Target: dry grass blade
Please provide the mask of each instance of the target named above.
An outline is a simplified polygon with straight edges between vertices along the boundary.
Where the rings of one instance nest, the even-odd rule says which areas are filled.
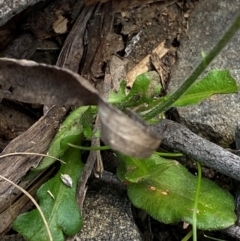
[[[38,210],[41,216],[47,231],[49,238],[50,241],[53,241],[52,235],[45,217],[40,207],[33,197],[25,190],[19,186],[8,179],[1,175],[0,174],[0,178],[1,178],[6,181],[8,182],[22,192],[32,201]]]
[[[46,154],[35,153],[27,152],[17,152],[13,153],[10,153],[2,155],[0,155],[0,159],[6,157],[18,155],[30,155],[35,156],[48,157],[56,160],[62,162],[60,163],[66,164],[65,162],[60,159],[56,158],[57,157],[50,156]]]

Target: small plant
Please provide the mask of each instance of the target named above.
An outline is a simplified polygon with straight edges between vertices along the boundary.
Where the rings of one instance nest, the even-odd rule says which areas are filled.
[[[154,218],[165,223],[184,221],[189,223],[200,229],[206,230],[223,229],[233,225],[236,220],[233,197],[214,183],[202,178],[200,187],[198,178],[192,175],[182,166],[178,162],[164,159],[155,153],[148,158],[141,159],[124,155],[117,152],[120,162],[117,173],[120,180],[127,184],[129,198],[135,206],[145,210]],[[76,184],[81,174],[83,165],[80,161],[80,149],[72,148],[67,144],[81,144],[84,138],[90,138],[93,134],[93,128],[90,124],[96,114],[96,108],[83,106],[79,108],[70,114],[63,124],[50,147],[49,154],[62,159],[67,164],[61,164],[61,168],[56,176],[40,188],[37,194],[41,208],[48,223],[53,239],[57,241],[64,241],[64,235],[73,235],[78,232],[81,227],[81,216],[75,201],[76,193]],[[240,15],[213,50],[207,55],[196,69],[178,90],[171,95],[156,99],[155,95],[159,89],[159,86],[151,86],[152,82],[148,73],[138,76],[129,94],[125,93],[125,82],[121,83],[119,92],[110,94],[109,101],[123,111],[130,108],[137,112],[144,120],[153,123],[159,120],[165,111],[172,106],[183,106],[196,104],[214,94],[238,92],[236,82],[226,70],[213,70],[199,82],[192,84],[213,59],[222,49],[240,26]],[[28,213],[20,215],[13,224],[13,228],[24,236],[28,241],[46,241],[48,237],[39,214],[35,209]],[[53,160],[46,157],[37,169],[41,170],[52,164]],[[61,174],[67,175],[69,186],[61,178]],[[196,241],[196,232],[194,237]]]
[[[177,162],[164,159],[157,154],[154,154],[145,160],[122,155],[118,153],[120,164],[118,171],[118,176],[128,187],[128,194],[131,201],[135,206],[145,210],[153,217],[161,222],[168,223],[173,223],[179,221],[184,221],[192,224],[196,194],[197,178],[191,174],[181,165]],[[77,109],[71,113],[62,125],[58,133],[54,139],[49,149],[48,154],[62,159],[66,164],[62,164],[61,168],[56,176],[40,188],[37,194],[41,207],[46,217],[54,240],[64,240],[64,234],[69,235],[75,234],[81,228],[81,217],[75,201],[76,193],[76,183],[80,176],[83,165],[80,161],[80,150],[71,147],[67,144],[80,144],[84,137],[89,138],[93,132],[89,123],[92,123],[96,114],[96,108],[88,107],[83,106]],[[197,215],[197,228],[206,230],[213,229],[222,229],[231,226],[236,220],[236,216],[234,212],[234,201],[231,195],[227,192],[221,189],[214,183],[203,178],[199,196]],[[130,107],[136,109],[140,114],[144,112],[151,111],[156,105],[155,103],[163,102],[171,97],[154,98],[155,90],[149,92],[151,81],[150,76],[146,73],[139,76],[136,80],[129,94],[125,94],[125,82],[121,82],[121,87],[118,93],[111,92],[109,101],[113,102],[123,110]],[[213,94],[237,92],[237,87],[236,82],[230,75],[228,71],[218,71],[214,70],[196,84],[191,87],[185,94],[174,103],[174,106],[184,106],[198,103]],[[30,212],[19,216],[13,224],[13,228],[24,236],[27,240],[34,241],[42,241],[47,240],[47,233],[37,209]],[[44,169],[53,163],[55,160],[46,156],[34,171],[38,171]],[[68,174],[74,184],[71,186],[65,185],[61,178],[61,174]],[[29,228],[34,221],[34,227]],[[43,230],[38,233],[37,230]]]

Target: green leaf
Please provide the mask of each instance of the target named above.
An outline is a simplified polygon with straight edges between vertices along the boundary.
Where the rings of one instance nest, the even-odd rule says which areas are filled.
[[[93,131],[92,131],[94,120],[94,118],[97,113],[97,108],[92,106],[93,107],[89,107],[82,115],[80,120],[83,127],[83,133],[85,138],[87,139],[91,139],[93,135]]]
[[[122,80],[124,81],[121,81],[119,90],[120,91],[116,92],[112,90],[110,91],[108,99],[108,102],[113,104],[116,103],[121,103],[119,102],[123,101],[126,96],[126,92],[125,91],[127,82],[126,84],[126,81]]]
[[[186,91],[186,93],[179,98],[172,106],[175,107],[182,107],[184,106],[197,104],[214,94],[219,94],[236,93],[238,90],[237,84],[235,80],[230,74],[228,70],[213,70],[206,75],[203,79],[196,83]]]
[[[79,140],[79,134],[77,135],[69,135],[63,138],[60,142],[60,148],[66,150],[69,148],[69,145],[67,144],[71,143],[75,143],[78,138]]]
[[[82,220],[79,209],[76,203],[76,193],[77,183],[83,168],[80,158],[80,150],[73,148],[69,148],[65,153],[62,158],[67,164],[63,164],[56,176],[46,183],[41,186],[37,193],[37,196],[39,200],[40,206],[45,216],[52,234],[54,241],[64,241],[65,239],[64,235],[72,236],[78,232],[82,225]],[[18,216],[13,224],[13,228],[23,236],[27,241],[47,241],[48,238],[45,227],[38,211],[36,209]],[[71,178],[73,182],[72,187],[66,186],[61,179],[61,174],[68,174]],[[54,197],[54,198],[48,193],[50,192]]]
[[[192,224],[192,220],[197,182],[197,178],[188,172],[187,169],[175,161],[171,161],[164,159],[154,153],[149,159],[141,160],[135,158],[120,156],[121,162],[120,166],[118,170],[118,175],[121,180],[128,182],[128,195],[133,205],[146,211],[154,218],[163,223],[172,223],[180,221],[184,221]],[[201,187],[198,206],[197,223],[197,228],[206,230],[217,229],[223,229],[233,225],[236,220],[236,216],[234,212],[235,207],[233,198],[227,191],[223,190],[214,183],[206,179],[202,179]]]
[[[109,96],[108,101],[108,102],[117,104],[119,105],[117,105],[119,109],[125,109],[131,107],[138,107],[143,104],[150,104],[155,96],[160,93],[161,86],[159,81],[156,80],[156,75],[158,75],[156,72],[152,71],[145,73],[138,76],[133,84],[132,88],[131,89],[127,95],[126,92],[126,82],[122,81],[120,85],[120,90],[116,93],[112,91]]]
[[[122,181],[128,181],[132,183],[147,182],[151,179],[152,183],[154,178],[159,176],[160,175],[172,165],[175,163],[173,162],[161,162],[161,159],[157,158],[153,155],[149,157],[147,162],[143,161],[145,160],[140,161],[136,158],[132,157],[127,157],[123,155],[119,154],[118,155],[119,159],[124,161],[120,163],[124,163],[124,165],[120,165],[118,171],[119,176]],[[120,170],[124,175],[124,176],[120,174],[119,175]]]
[[[48,151],[48,155],[53,156],[57,158],[61,157],[67,149],[68,147],[67,142],[69,142],[74,141],[70,138],[76,136],[77,136],[85,131],[86,133],[86,129],[92,124],[93,117],[93,113],[90,118],[90,113],[94,112],[92,108],[87,106],[82,106],[71,112],[70,114],[62,124],[58,132],[54,138],[50,146]],[[53,159],[48,157],[45,157],[41,162],[38,167],[32,169],[32,171],[41,171],[41,170],[45,169],[55,162],[56,160]],[[66,139],[66,141],[63,140]]]
[[[133,107],[138,106],[144,103],[147,104],[151,103],[156,95],[160,93],[161,85],[160,87],[160,82],[156,82],[156,78],[154,78],[155,74],[154,75],[155,72],[151,71],[153,72],[147,72],[142,74],[138,76],[137,77],[129,93],[126,98],[122,101],[124,106],[125,105],[128,107],[135,106]]]

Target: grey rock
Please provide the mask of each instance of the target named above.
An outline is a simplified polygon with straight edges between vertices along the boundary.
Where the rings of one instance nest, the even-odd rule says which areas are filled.
[[[93,181],[88,189],[85,200],[83,210],[83,226],[80,232],[73,238],[66,239],[73,241],[143,241],[141,234],[136,225],[133,218],[131,210],[131,204],[127,197],[126,192],[120,189],[115,188],[98,181]],[[14,235],[7,235],[0,239],[6,241],[23,241],[25,240],[19,233]]]
[[[133,219],[130,202],[126,196],[126,192],[109,186],[102,183],[89,189],[84,203],[83,212],[83,217],[84,223],[83,227],[81,231],[78,235],[79,240],[90,241],[139,241],[143,240],[139,231]]]
[[[74,237],[70,237],[65,240],[71,241],[143,241],[143,238],[134,221],[131,209],[131,204],[127,197],[126,191],[106,185],[98,182],[97,184],[91,185],[87,192],[84,204],[83,211],[83,226],[80,232]],[[22,236],[18,234],[13,235],[7,235],[1,238],[0,239],[2,241],[26,241]]]
[[[43,1],[41,0],[0,0],[0,26],[1,26],[14,16],[22,11],[28,7],[38,2]]]
[[[178,88],[184,80],[197,65],[201,60],[201,52],[208,53],[210,49],[214,46],[240,11],[240,0],[231,1],[207,0],[200,0],[190,17],[189,22],[189,29],[186,36],[181,39],[181,43],[178,54],[179,56],[179,64],[173,69],[168,92],[172,92]],[[197,105],[189,107],[177,108],[180,115],[180,122],[185,124],[194,132],[223,146],[227,146],[234,141],[234,135],[237,124],[240,118],[240,94],[230,94],[228,95],[216,95],[207,100]],[[229,69],[233,77],[240,83],[240,32],[238,32],[227,46],[221,53],[212,63],[208,69]]]

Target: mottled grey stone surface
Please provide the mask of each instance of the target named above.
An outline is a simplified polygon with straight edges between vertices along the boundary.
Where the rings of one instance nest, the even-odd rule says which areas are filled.
[[[76,235],[74,239],[69,238],[68,240],[80,241],[143,241],[142,237],[134,221],[131,210],[131,204],[127,197],[126,191],[116,188],[110,186],[102,182],[94,181],[94,183],[91,183],[86,195],[83,210],[83,216],[84,224],[79,234]],[[14,235],[7,235],[0,240],[7,241],[24,241],[24,239],[18,234]]]
[[[179,58],[179,64],[173,69],[172,76],[169,87],[169,92],[175,91],[201,60],[201,51],[207,53],[221,37],[227,28],[233,21],[237,13],[240,13],[240,0],[229,1],[225,0],[200,0],[190,17],[189,24],[188,36],[184,36],[180,41],[180,46],[178,54]],[[178,108],[181,122],[188,126],[192,131],[218,143],[225,146],[233,142],[236,126],[240,119],[240,94],[233,94],[229,95],[216,95],[198,105],[190,107]],[[238,32],[221,54],[214,60],[209,69],[229,69],[233,77],[240,83],[240,32]]]
[[[92,187],[88,190],[84,205],[83,215],[84,225],[81,231],[78,236],[80,240],[89,241],[139,241],[143,240],[139,231],[133,219],[131,210],[131,206],[130,202],[127,197],[125,191],[119,190],[103,183],[94,187]]]
[[[4,24],[11,18],[25,9],[29,6],[30,6],[40,1],[45,1],[43,0],[0,0],[0,26],[2,26]]]

